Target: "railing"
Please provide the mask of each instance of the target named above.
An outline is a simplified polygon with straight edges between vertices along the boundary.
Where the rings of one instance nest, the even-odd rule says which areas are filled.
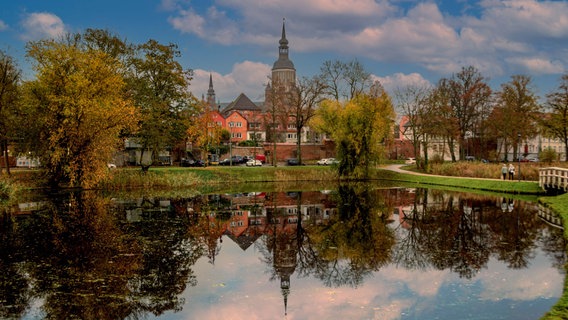
[[[556,213],[549,208],[539,204],[538,209],[538,214],[539,218],[540,218],[548,223],[553,226],[559,228],[564,229],[563,227],[562,218]]]
[[[560,190],[566,192],[568,188],[568,169],[560,168],[556,167],[540,168],[539,171],[539,186],[545,190],[555,189]]]

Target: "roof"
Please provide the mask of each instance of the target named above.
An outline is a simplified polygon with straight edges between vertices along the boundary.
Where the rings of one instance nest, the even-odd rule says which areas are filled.
[[[230,111],[236,110],[237,111],[247,110],[254,111],[261,111],[261,107],[260,107],[253,102],[243,93],[241,93],[237,98],[226,106],[222,111],[222,113],[226,114]]]

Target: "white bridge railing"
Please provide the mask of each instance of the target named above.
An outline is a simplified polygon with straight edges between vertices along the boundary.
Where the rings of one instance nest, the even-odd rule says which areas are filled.
[[[539,169],[539,186],[545,190],[551,189],[555,189],[562,190],[566,192],[568,188],[568,169],[555,167],[548,167]]]

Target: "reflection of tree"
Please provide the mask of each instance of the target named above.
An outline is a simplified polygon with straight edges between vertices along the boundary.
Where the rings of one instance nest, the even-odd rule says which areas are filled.
[[[321,259],[325,260],[327,263],[324,269],[317,270],[316,276],[328,286],[338,286],[347,285],[355,287],[361,284],[364,278],[372,271],[376,271],[390,261],[390,255],[394,240],[392,230],[386,226],[386,216],[379,213],[379,198],[365,185],[341,185],[338,190],[337,213],[328,224],[319,228],[319,240],[317,244]]]
[[[1,310],[11,316],[17,316],[28,306],[24,304],[33,299],[42,299],[44,318],[63,319],[73,318],[90,319],[122,319],[128,317],[139,317],[148,312],[160,314],[167,310],[180,310],[183,304],[178,297],[188,284],[195,285],[195,279],[190,268],[203,251],[187,236],[186,222],[171,216],[155,216],[151,221],[134,224],[121,224],[108,208],[108,202],[92,193],[82,193],[55,197],[55,201],[43,211],[23,219],[5,236],[12,239],[9,243],[12,260],[1,259],[3,270],[14,270],[13,280],[10,285],[19,288],[1,297],[1,301],[15,301],[11,310]]]

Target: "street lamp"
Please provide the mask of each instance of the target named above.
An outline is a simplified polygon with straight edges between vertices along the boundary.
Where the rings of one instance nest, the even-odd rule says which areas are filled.
[[[229,157],[230,164],[228,165],[232,166],[232,132],[233,122],[229,122],[230,134],[229,144],[230,150],[230,159]]]
[[[519,139],[518,148],[518,180],[520,183],[521,171],[521,156],[520,158],[521,150],[521,135],[522,134],[518,133],[518,141]]]

